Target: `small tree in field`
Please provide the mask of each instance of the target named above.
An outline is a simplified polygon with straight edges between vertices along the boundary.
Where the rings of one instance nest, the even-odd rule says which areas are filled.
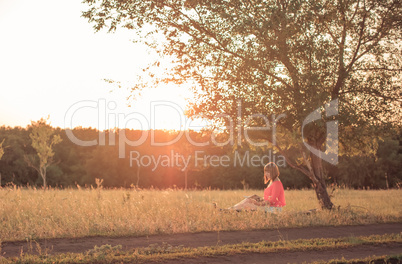
[[[47,186],[46,177],[46,172],[48,167],[53,163],[52,159],[54,155],[53,146],[61,142],[62,140],[59,135],[53,135],[54,132],[52,128],[47,122],[49,118],[46,119],[42,118],[38,121],[32,121],[31,124],[32,131],[29,135],[31,139],[32,143],[32,147],[36,150],[37,154],[39,160],[35,160],[30,158],[26,155],[26,160],[29,166],[35,169],[39,173],[43,180],[44,190]]]

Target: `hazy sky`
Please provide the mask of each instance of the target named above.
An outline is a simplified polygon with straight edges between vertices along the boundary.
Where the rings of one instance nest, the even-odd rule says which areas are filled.
[[[101,121],[110,127],[114,127],[112,120],[121,118],[120,127],[138,127],[136,116],[142,115],[150,122],[150,101],[167,100],[175,104],[163,107],[158,105],[155,109],[157,128],[177,128],[180,119],[176,105],[184,107],[184,96],[178,93],[175,87],[161,89],[157,92],[153,91],[144,94],[144,97],[131,108],[126,107],[126,90],[118,91],[115,87],[103,81],[104,78],[128,82],[133,82],[137,73],[152,60],[145,47],[131,42],[135,37],[132,32],[121,30],[114,34],[103,32],[95,33],[91,25],[81,16],[81,12],[87,8],[78,0],[0,0],[0,125],[24,127],[34,120],[49,116],[52,126],[65,127],[65,119],[70,120],[66,126],[98,127],[99,108]],[[176,119],[167,118],[176,115]]]

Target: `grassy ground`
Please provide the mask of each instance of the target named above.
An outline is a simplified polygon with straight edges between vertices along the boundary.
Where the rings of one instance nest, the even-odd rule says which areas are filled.
[[[145,248],[140,248],[129,251],[122,251],[120,246],[112,247],[108,245],[97,247],[85,253],[73,253],[54,255],[48,255],[41,251],[42,254],[36,255],[23,255],[18,258],[0,259],[0,264],[19,263],[120,263],[143,263],[192,258],[227,256],[238,254],[267,253],[274,252],[301,251],[314,251],[334,249],[344,249],[361,245],[371,245],[393,243],[402,243],[402,234],[393,234],[391,235],[360,237],[351,237],[335,239],[315,239],[271,242],[245,243],[233,245],[194,248],[174,247],[167,244],[157,245],[151,245]],[[339,260],[334,260],[330,263],[346,263],[345,261]],[[401,255],[397,258],[401,259]],[[369,262],[371,260],[365,259]]]
[[[333,197],[333,202],[341,209],[330,211],[320,211],[312,215],[305,215],[297,212],[319,207],[313,190],[293,190],[285,191],[287,205],[282,213],[278,215],[267,215],[261,211],[249,213],[221,213],[213,208],[212,203],[217,202],[219,207],[225,208],[234,205],[247,195],[256,194],[262,196],[262,190],[220,191],[211,190],[195,191],[169,190],[158,191],[154,190],[119,190],[85,189],[43,190],[12,188],[2,188],[0,192],[0,241],[7,241],[44,238],[65,237],[76,237],[96,235],[142,235],[225,230],[239,230],[286,227],[296,227],[320,225],[347,225],[392,222],[400,222],[402,218],[402,190],[367,190],[363,191],[340,189],[336,190]]]

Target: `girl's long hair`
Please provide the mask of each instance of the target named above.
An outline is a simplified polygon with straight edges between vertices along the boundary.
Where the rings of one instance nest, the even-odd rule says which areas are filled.
[[[279,175],[279,170],[276,164],[272,162],[270,162],[264,166],[264,182],[265,184],[273,182]],[[271,176],[269,179],[265,174],[265,172],[269,172]]]

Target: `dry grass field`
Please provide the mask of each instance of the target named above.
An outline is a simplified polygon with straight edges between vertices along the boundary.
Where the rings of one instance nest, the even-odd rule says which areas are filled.
[[[222,208],[232,206],[248,195],[254,194],[263,195],[262,190],[233,190],[229,191],[213,190],[135,190],[113,189],[51,189],[44,191],[39,189],[11,187],[0,189],[0,241],[33,240],[41,238],[76,237],[99,235],[117,236],[163,234],[207,231],[263,229],[272,228],[335,225],[347,225],[392,222],[402,222],[402,190],[358,190],[336,189],[332,198],[338,209],[331,211],[319,211],[310,215],[299,212],[318,207],[318,203],[313,190],[285,190],[287,205],[281,214],[267,214],[262,211],[234,213],[222,213],[215,209],[211,203],[215,202]]]

